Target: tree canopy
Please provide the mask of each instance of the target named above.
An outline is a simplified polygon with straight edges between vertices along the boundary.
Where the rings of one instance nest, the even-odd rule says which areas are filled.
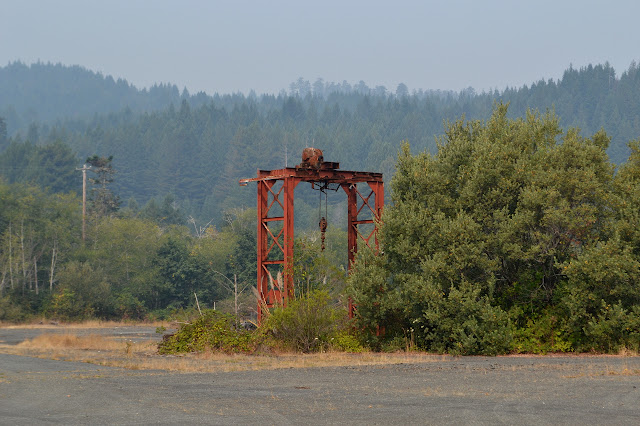
[[[494,354],[515,350],[612,350],[626,345],[637,348],[640,343],[640,330],[637,316],[640,311],[640,266],[634,227],[638,200],[629,194],[636,190],[637,144],[632,144],[632,159],[617,176],[606,152],[610,139],[602,130],[585,139],[574,128],[563,132],[555,115],[530,112],[524,118],[508,119],[506,105],[498,104],[487,122],[459,120],[449,123],[436,153],[411,154],[407,143],[403,146],[392,183],[393,204],[386,209],[380,234],[384,254],[376,258],[365,254],[357,261],[349,289],[358,307],[358,320],[373,336],[380,326],[386,330],[383,340],[410,334],[420,347],[441,352]]]

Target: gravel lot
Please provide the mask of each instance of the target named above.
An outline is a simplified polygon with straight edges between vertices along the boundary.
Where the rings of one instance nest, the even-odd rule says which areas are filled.
[[[0,353],[0,424],[171,424],[182,423],[205,424],[246,424],[259,422],[269,424],[627,424],[640,424],[640,357],[598,356],[564,356],[452,357],[433,362],[411,364],[207,373],[174,373],[157,370],[136,371],[74,362],[57,361]],[[0,341],[16,343],[21,339],[19,332],[0,328]],[[126,331],[140,333],[136,338],[156,338],[153,328]]]

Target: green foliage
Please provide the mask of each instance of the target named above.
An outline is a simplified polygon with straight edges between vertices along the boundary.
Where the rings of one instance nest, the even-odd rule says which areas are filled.
[[[513,351],[520,353],[526,353],[545,354],[551,352],[567,352],[573,350],[573,346],[563,331],[561,326],[558,322],[559,317],[549,312],[544,312],[536,318],[525,318],[526,321],[524,325],[515,329],[514,334]],[[518,315],[512,312],[512,316],[522,320],[522,315]]]
[[[208,350],[230,353],[252,353],[259,349],[269,348],[307,352],[315,351],[334,350],[349,352],[361,352],[364,348],[350,330],[345,310],[332,305],[327,292],[316,290],[304,296],[289,301],[288,306],[274,308],[263,326],[256,331],[248,331],[236,326],[235,318],[231,315],[212,310],[204,310],[201,316],[197,316],[181,326],[175,334],[165,337],[158,347],[160,354],[192,352]]]
[[[129,318],[136,319],[168,316],[170,311],[180,306],[187,308],[194,303],[194,291],[198,295],[202,308],[230,295],[228,286],[221,285],[220,277],[255,277],[255,255],[247,251],[249,243],[255,254],[255,238],[251,241],[251,229],[255,230],[255,219],[252,226],[248,216],[255,218],[255,209],[241,213],[242,219],[234,220],[220,233],[210,226],[198,236],[193,236],[183,227],[161,224],[132,215],[94,218],[88,225],[85,245],[80,239],[81,221],[81,202],[74,194],[49,194],[36,187],[0,182],[0,297],[3,301],[2,314],[5,319],[23,320],[38,313],[61,319],[77,320],[89,318]],[[243,288],[251,281],[239,281]],[[231,261],[238,256],[242,261]]]
[[[235,319],[232,315],[224,314],[214,310],[204,310],[202,316],[189,323],[182,325],[176,333],[166,337],[158,346],[159,353],[166,354],[192,352],[200,352],[205,350],[220,351],[227,353],[254,352],[258,341],[255,334],[245,330],[235,328]]]
[[[165,305],[170,302],[176,305],[181,305],[185,306],[192,299],[194,292],[200,292],[200,297],[206,296],[207,301],[211,295],[203,293],[204,288],[203,284],[207,283],[205,266],[198,262],[195,256],[190,253],[187,243],[184,239],[177,239],[170,237],[158,250],[157,255],[153,262],[159,269],[159,274],[166,284],[158,288],[159,292],[158,296],[160,305]]]
[[[174,225],[186,225],[186,219],[184,213],[180,207],[176,202],[175,197],[171,194],[167,194],[164,198],[159,206],[154,198],[150,199],[140,212],[137,214],[141,218],[152,220],[163,226]],[[135,199],[134,202],[135,207]]]
[[[365,347],[361,343],[353,330],[346,330],[337,333],[329,339],[329,348],[333,350],[351,353],[359,353],[365,351]]]
[[[115,298],[114,305],[115,316],[122,319],[145,319],[147,312],[147,308],[142,301],[135,296],[126,290],[118,293]]]
[[[581,254],[564,265],[564,270],[568,280],[560,293],[558,306],[563,310],[564,324],[565,330],[575,348],[582,351],[594,350],[611,352],[623,346],[630,347],[637,347],[638,322],[632,313],[640,308],[640,260],[633,256],[631,247],[623,243],[618,238],[586,248]]]
[[[45,311],[47,316],[59,319],[70,320],[80,320],[94,318],[107,318],[113,316],[113,295],[111,291],[111,286],[106,280],[102,271],[94,269],[90,264],[71,261],[62,268],[58,276],[59,283],[55,290]]]
[[[20,305],[14,303],[14,302],[9,296],[0,297],[0,321],[16,322],[20,322],[26,319],[26,315],[24,311]]]
[[[101,157],[96,155],[87,158],[86,163],[91,167],[90,171],[94,173],[95,177],[88,179],[93,185],[89,191],[89,195],[88,212],[96,217],[111,217],[118,209],[120,204],[119,197],[114,193],[109,185],[113,183],[114,177],[116,172],[112,165],[113,156],[105,157]]]
[[[94,314],[94,311],[90,305],[83,304],[79,303],[79,296],[69,288],[59,288],[51,299],[49,307],[46,313],[49,317],[67,320],[71,319],[76,320],[80,320],[92,318]]]
[[[105,217],[94,223],[88,232],[87,248],[78,254],[86,256],[85,261],[95,268],[101,271],[104,280],[108,282],[114,295],[114,303],[119,298],[118,306],[111,309],[133,317],[139,317],[144,311],[137,307],[138,301],[144,301],[147,310],[154,309],[158,307],[155,303],[158,297],[159,272],[154,263],[157,251],[166,238],[156,223],[134,218],[115,218]]]
[[[331,295],[337,296],[345,289],[346,273],[345,263],[347,254],[346,245],[336,244],[336,241],[347,241],[347,233],[330,226],[326,233],[326,250],[321,250],[320,232],[316,231],[305,233],[294,241],[294,263],[293,274],[295,282],[294,287],[296,294],[300,296],[312,290],[324,289],[329,291]]]
[[[441,353],[445,352],[458,355],[473,355],[477,354],[494,355],[507,352],[511,349],[512,339],[511,328],[507,314],[498,307],[491,305],[489,297],[480,295],[481,290],[464,281],[458,288],[451,288],[450,292],[442,297],[434,297],[424,301],[422,318],[415,318],[414,327],[417,333],[417,340],[420,345]]]
[[[429,350],[459,354],[492,354],[517,351],[615,350],[616,346],[633,346],[634,325],[627,313],[640,304],[638,280],[640,267],[635,251],[637,207],[631,196],[640,186],[635,159],[614,179],[613,168],[605,152],[610,140],[601,130],[589,138],[581,137],[576,129],[563,132],[555,115],[528,113],[525,119],[508,119],[506,105],[497,104],[488,122],[462,120],[449,124],[436,154],[411,154],[407,144],[399,155],[397,172],[392,181],[393,205],[386,209],[381,233],[384,255],[377,259],[363,253],[351,274],[349,291],[358,307],[358,321],[379,347],[414,330],[418,346]],[[611,342],[603,341],[605,328],[617,337]],[[618,316],[607,313],[619,305]],[[387,332],[381,336],[372,336],[381,328]]]
[[[58,140],[46,145],[36,145],[36,141],[20,142],[14,141],[4,150],[0,150],[0,176],[4,177],[7,183],[29,183],[35,185],[52,193],[60,193],[72,191],[80,192],[81,184],[75,169],[78,161],[76,156],[68,145]]]
[[[7,126],[5,118],[0,116],[0,151],[2,151],[7,141]]]
[[[374,349],[380,349],[382,345],[381,339],[391,340],[395,336],[402,335],[406,329],[410,328],[409,321],[404,314],[403,297],[397,281],[391,279],[391,275],[386,267],[386,258],[382,256],[376,256],[368,249],[358,251],[357,260],[351,270],[348,282],[347,293],[352,299],[353,303],[357,306],[356,327],[361,330],[361,341]],[[383,336],[379,336],[380,327],[385,327],[385,332]]]
[[[624,349],[630,350],[636,352],[640,351],[640,306],[636,305],[627,310],[621,302],[611,305],[602,302],[600,311],[595,318],[588,322],[584,330],[588,343],[588,348],[596,351],[614,353]],[[587,346],[580,349],[586,350]]]
[[[45,307],[56,277],[55,273],[68,254],[78,246],[77,234],[73,232],[80,229],[78,201],[74,195],[49,194],[36,187],[18,184],[6,185],[0,181],[0,297],[8,297],[8,306],[19,309],[23,318],[42,312]],[[52,281],[51,267],[54,271]]]
[[[337,348],[344,347],[357,350],[358,345],[346,337],[345,332],[349,326],[346,309],[332,306],[329,294],[322,290],[314,290],[299,297],[289,300],[286,307],[277,307],[273,309],[261,328],[286,349],[305,352],[324,351],[333,346]]]

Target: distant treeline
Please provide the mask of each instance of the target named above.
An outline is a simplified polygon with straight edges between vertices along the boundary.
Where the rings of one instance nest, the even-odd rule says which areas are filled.
[[[237,186],[238,179],[253,176],[257,168],[268,169],[296,165],[303,147],[314,146],[323,149],[327,160],[340,162],[343,169],[382,171],[388,179],[392,175],[401,140],[409,141],[414,152],[436,152],[435,137],[443,133],[443,124],[463,116],[468,119],[487,119],[496,101],[510,103],[509,117],[523,117],[527,109],[554,110],[564,127],[579,127],[586,136],[603,128],[612,139],[608,152],[613,162],[619,164],[625,161],[629,153],[626,143],[640,135],[640,72],[635,62],[619,76],[609,64],[567,69],[560,81],[542,80],[529,86],[477,94],[472,88],[460,92],[412,91],[402,83],[393,91],[381,86],[371,88],[361,81],[357,84],[299,80],[277,95],[235,94],[210,96],[203,93],[193,95],[172,85],[159,85],[147,90],[139,90],[125,81],[94,73],[83,68],[39,63],[30,66],[14,63],[0,69],[0,111],[6,130],[0,137],[0,172],[8,182],[22,181],[21,168],[33,167],[33,158],[7,159],[7,152],[14,152],[27,142],[40,147],[60,140],[77,154],[76,168],[90,155],[112,156],[116,174],[114,187],[126,206],[129,201],[142,206],[152,199],[160,200],[170,193],[189,216],[219,221],[224,210],[232,207],[253,206],[254,192]],[[315,199],[300,197],[309,209],[315,208]],[[79,172],[68,188],[79,190]]]

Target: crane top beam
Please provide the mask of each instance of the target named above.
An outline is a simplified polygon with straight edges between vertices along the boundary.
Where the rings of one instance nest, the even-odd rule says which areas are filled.
[[[257,177],[242,179],[239,181],[240,185],[245,186],[251,182],[275,180],[282,180],[286,178],[295,178],[300,181],[309,182],[324,182],[342,184],[349,184],[367,182],[383,182],[383,177],[382,173],[355,171],[345,171],[334,168],[321,168],[320,170],[289,167],[287,168],[272,170],[257,170]]]

